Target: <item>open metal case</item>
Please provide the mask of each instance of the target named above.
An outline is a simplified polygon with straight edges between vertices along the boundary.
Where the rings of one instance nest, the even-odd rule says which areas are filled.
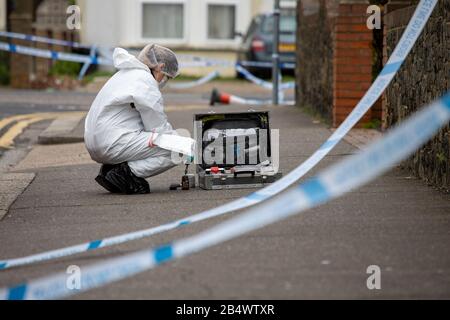
[[[282,174],[278,170],[278,159],[272,159],[272,148],[271,133],[269,123],[269,111],[249,111],[236,113],[211,113],[194,115],[194,138],[197,144],[196,165],[196,171],[197,185],[203,189],[213,190],[240,188],[257,188],[273,182],[280,178]]]

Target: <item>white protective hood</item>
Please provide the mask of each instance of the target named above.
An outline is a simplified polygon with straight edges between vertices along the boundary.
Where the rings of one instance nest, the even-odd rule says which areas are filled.
[[[124,49],[120,48],[116,48],[114,51],[113,56],[114,67],[119,70],[126,69],[142,69],[148,72],[150,72],[149,68],[144,64],[141,62],[134,56],[130,54]]]

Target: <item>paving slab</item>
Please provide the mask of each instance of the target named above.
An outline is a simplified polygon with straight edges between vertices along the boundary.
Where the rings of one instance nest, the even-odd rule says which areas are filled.
[[[38,137],[38,143],[43,144],[64,144],[69,143],[84,142],[84,127],[85,113],[77,115],[62,117],[55,119]]]
[[[0,221],[7,213],[9,208],[21,193],[25,190],[35,177],[35,173],[0,173]]]

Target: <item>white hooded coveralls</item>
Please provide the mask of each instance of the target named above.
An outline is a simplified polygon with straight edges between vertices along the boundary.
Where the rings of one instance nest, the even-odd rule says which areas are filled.
[[[152,140],[154,141],[158,133],[165,134],[176,134],[169,122],[163,108],[163,99],[156,80],[151,73],[149,68],[135,57],[122,48],[116,48],[113,55],[114,65],[119,71],[113,76],[108,81],[100,91],[92,104],[85,121],[85,142],[87,150],[94,161],[105,164],[115,164],[127,162],[131,170],[136,176],[144,178],[159,174],[177,165],[171,159],[171,151],[153,145]]]

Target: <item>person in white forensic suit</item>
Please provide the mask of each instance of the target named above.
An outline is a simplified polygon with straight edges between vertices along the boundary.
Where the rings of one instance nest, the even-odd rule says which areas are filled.
[[[99,174],[94,180],[111,193],[141,194],[150,192],[150,187],[145,178],[151,177],[161,173],[182,162],[173,160],[172,152],[183,153],[191,157],[195,143],[193,139],[178,136],[168,121],[164,111],[162,95],[160,91],[169,79],[175,78],[178,74],[178,64],[176,56],[172,51],[164,47],[153,44],[145,47],[140,53],[137,58],[121,48],[115,48],[113,55],[114,66],[119,70],[107,82],[99,92],[92,104],[85,121],[85,145],[92,159],[97,162],[102,164]]]

